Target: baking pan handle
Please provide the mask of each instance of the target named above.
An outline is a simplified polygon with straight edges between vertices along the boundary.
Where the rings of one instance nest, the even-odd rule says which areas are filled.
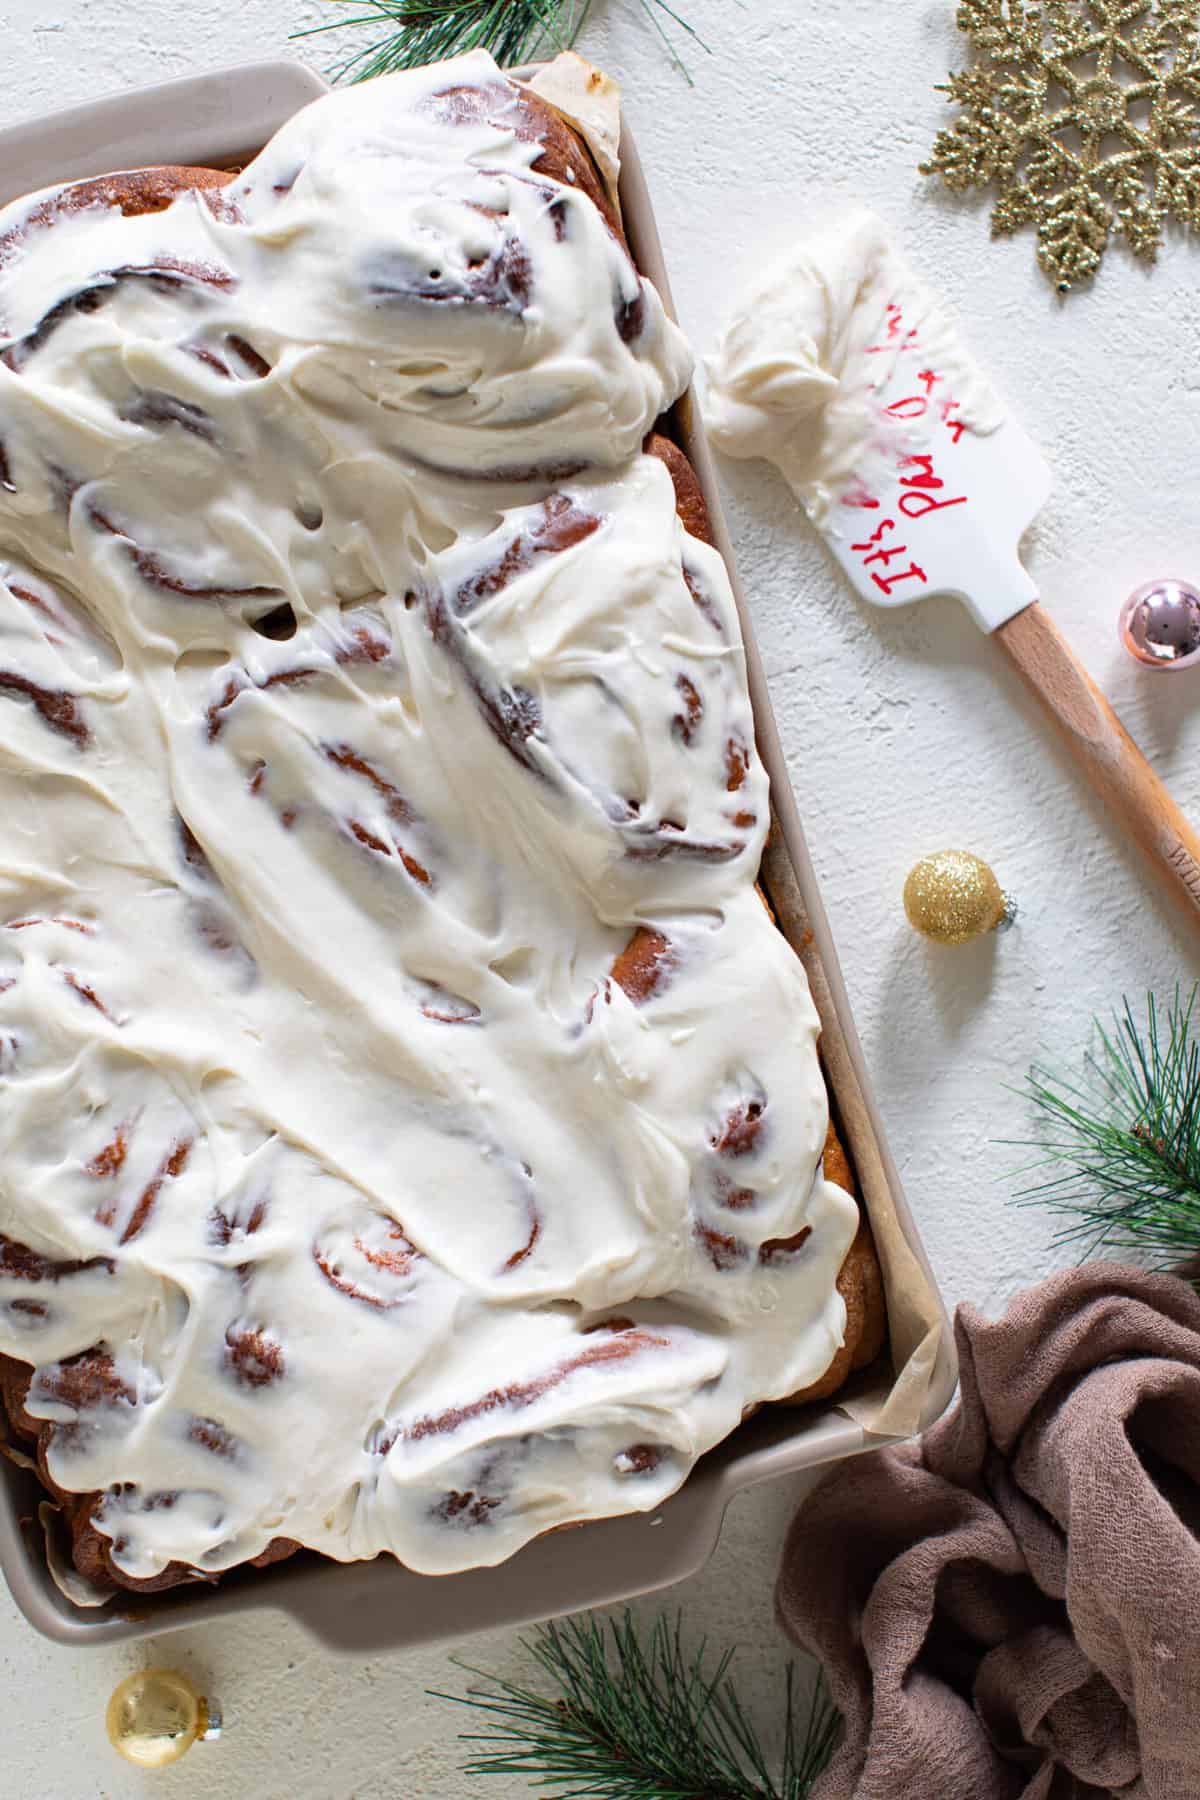
[[[299,109],[329,90],[324,78],[297,62],[267,61],[169,82],[138,91],[136,96],[118,95],[0,131],[0,204],[53,184],[121,170],[164,164],[191,164],[222,167],[241,166]]]

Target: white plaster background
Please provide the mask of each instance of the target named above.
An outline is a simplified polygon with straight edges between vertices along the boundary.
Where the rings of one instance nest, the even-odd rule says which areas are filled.
[[[1088,794],[1003,659],[950,601],[902,615],[861,609],[834,577],[782,484],[762,466],[723,469],[733,529],[796,786],[865,1045],[905,1182],[945,1295],[993,1309],[1051,1265],[1049,1221],[1007,1204],[1018,1153],[996,1142],[1023,1134],[1025,1111],[1008,1090],[1033,1055],[1074,1057],[1093,1017],[1129,994],[1200,975],[1200,942]],[[702,348],[710,344],[735,276],[823,204],[863,197],[888,219],[919,268],[941,284],[976,348],[1054,465],[1055,486],[1029,556],[1057,619],[1184,806],[1200,814],[1200,676],[1140,674],[1117,650],[1113,621],[1126,590],[1157,572],[1200,576],[1200,343],[1197,248],[1175,238],[1151,275],[1114,250],[1096,287],[1061,306],[1035,267],[1031,239],[991,244],[983,211],[945,198],[915,170],[945,112],[932,86],[959,55],[950,0],[677,0],[716,52],[690,49],[691,88],[667,62],[634,0],[598,0],[582,47],[621,78],[648,168],[682,321]],[[442,1650],[361,1661],[334,1657],[273,1614],[174,1636],[160,1650],[223,1697],[232,1729],[164,1776],[142,1779],[108,1752],[101,1722],[108,1691],[145,1653],[68,1653],[38,1639],[0,1595],[0,1690],[8,1723],[1,1786],[11,1800],[255,1795],[255,1800],[519,1800],[522,1781],[469,1784],[456,1771],[458,1717],[424,1690],[454,1681]],[[288,46],[288,31],[329,13],[313,0],[0,0],[4,123],[125,88],[251,58],[331,52],[330,38]],[[754,1491],[733,1507],[712,1564],[669,1598],[685,1607],[690,1630],[740,1644],[744,1688],[762,1718],[769,1718],[785,1651],[771,1620],[770,1591],[778,1545],[797,1492],[785,1483]],[[1022,901],[1021,925],[1006,937],[952,952],[924,946],[902,920],[900,884],[917,855],[950,843],[985,854]],[[512,1633],[472,1640],[469,1658],[499,1671],[520,1666]]]

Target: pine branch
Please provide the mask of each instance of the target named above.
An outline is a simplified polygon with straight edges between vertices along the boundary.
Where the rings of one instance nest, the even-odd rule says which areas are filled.
[[[327,0],[327,4],[352,9],[352,15],[292,33],[295,39],[346,28],[373,26],[383,34],[335,68],[334,79],[365,80],[400,69],[413,68],[478,48],[487,48],[502,66],[518,66],[542,54],[556,53],[573,46],[590,8],[591,0]],[[679,69],[691,81],[671,39],[662,15],[688,34],[702,48],[708,48],[690,23],[666,0],[637,0]]]
[[[527,1776],[538,1789],[553,1789],[564,1800],[805,1800],[836,1747],[841,1721],[821,1684],[802,1724],[795,1706],[792,1669],[788,1669],[785,1693],[785,1740],[780,1774],[774,1778],[758,1737],[728,1676],[734,1652],[726,1651],[711,1670],[705,1642],[690,1657],[683,1648],[680,1621],[656,1620],[644,1645],[629,1613],[609,1621],[609,1631],[591,1617],[547,1625],[526,1645],[550,1683],[552,1695],[539,1693],[457,1662],[457,1666],[489,1684],[464,1695],[436,1695],[487,1716],[485,1730],[461,1734],[462,1743],[481,1746],[462,1767],[466,1776]]]
[[[1163,1015],[1153,994],[1148,995],[1145,1022],[1137,1021],[1127,999],[1111,1033],[1097,1022],[1100,1052],[1085,1057],[1081,1076],[1071,1079],[1034,1066],[1025,1091],[1040,1117],[1043,1134],[1028,1143],[1043,1151],[1042,1165],[1057,1171],[1050,1178],[1021,1190],[1018,1203],[1044,1206],[1064,1219],[1055,1242],[1080,1241],[1085,1257],[1098,1250],[1135,1251],[1152,1258],[1155,1267],[1169,1266],[1200,1252],[1200,1047],[1193,1030],[1198,988],[1185,999],[1178,988]]]
[[[482,47],[489,49],[501,65],[518,65],[542,50],[562,50],[573,44],[588,9],[589,0],[328,0],[329,4],[352,9],[352,15],[292,34],[298,38],[325,31],[368,25],[382,30],[384,35],[342,63],[334,72],[335,79],[363,80],[400,69],[415,67]]]

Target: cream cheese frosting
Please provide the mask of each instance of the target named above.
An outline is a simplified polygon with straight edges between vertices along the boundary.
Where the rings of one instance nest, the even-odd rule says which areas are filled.
[[[898,359],[913,341],[956,395],[956,420],[965,430],[989,434],[1004,420],[998,397],[960,341],[942,301],[909,268],[874,214],[853,208],[804,237],[765,267],[736,302],[714,354],[707,359],[703,411],[709,434],[722,451],[735,458],[761,458],[776,464],[812,518],[821,524],[852,483],[866,483],[921,447],[925,436],[909,412],[891,418],[879,403]]]
[[[595,205],[572,184],[543,174],[514,89],[478,54],[324,98],[294,118],[231,186],[136,217],[42,193],[0,213],[0,1352],[36,1366],[27,1411],[56,1425],[47,1466],[60,1488],[102,1494],[95,1520],[122,1572],[149,1579],[176,1562],[213,1574],[288,1538],[344,1561],[390,1551],[413,1569],[440,1573],[497,1562],[552,1525],[657,1506],[751,1407],[806,1387],[826,1370],[845,1332],[836,1278],[857,1225],[855,1204],[820,1173],[828,1113],[805,974],[754,892],[768,815],[734,603],[721,557],[681,529],[669,473],[639,446],[689,378],[688,349]],[[630,942],[649,952],[640,981],[621,973]]]

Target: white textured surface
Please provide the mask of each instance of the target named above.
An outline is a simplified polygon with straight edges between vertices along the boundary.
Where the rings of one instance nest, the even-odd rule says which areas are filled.
[[[908,615],[867,612],[837,584],[782,483],[761,467],[725,465],[731,520],[806,824],[892,1141],[945,1294],[992,1308],[1049,1267],[1047,1220],[1006,1204],[1016,1153],[995,1140],[1021,1135],[1026,1117],[1007,1089],[1033,1054],[1075,1056],[1093,1015],[1128,993],[1200,974],[1200,941],[1090,800],[1004,661],[948,601]],[[1200,813],[1200,678],[1141,675],[1117,651],[1113,621],[1124,593],[1151,574],[1200,572],[1200,334],[1195,311],[1196,250],[1177,238],[1149,276],[1114,250],[1095,289],[1061,306],[1035,268],[1030,238],[992,245],[983,212],[945,200],[915,169],[944,113],[932,85],[958,57],[951,0],[866,1],[832,8],[759,0],[742,12],[719,0],[686,0],[685,10],[718,52],[690,54],[695,90],[671,71],[633,0],[600,0],[584,48],[621,78],[647,165],[683,324],[705,347],[728,300],[727,279],[826,201],[862,198],[890,222],[917,268],[944,289],[970,341],[1055,468],[1055,490],[1031,545],[1030,560],[1056,617],[1185,808]],[[231,1730],[157,1783],[179,1799],[223,1794],[283,1800],[471,1800],[456,1769],[455,1716],[423,1691],[454,1682],[441,1650],[359,1662],[328,1655],[286,1622],[261,1614],[244,1623],[179,1634],[160,1648],[224,1698]],[[287,33],[319,9],[295,0],[0,0],[7,121],[125,87],[287,50]],[[67,1653],[40,1641],[0,1597],[0,1665],[10,1721],[3,1789],[17,1800],[126,1800],[156,1789],[107,1752],[102,1713],[109,1690],[145,1653]],[[771,1624],[770,1590],[779,1540],[796,1494],[784,1484],[744,1495],[707,1570],[673,1595],[695,1632],[740,1642],[744,1688],[767,1717],[784,1653]],[[913,938],[899,910],[903,874],[920,853],[954,843],[986,855],[1022,901],[1021,925],[1004,939],[943,953]],[[509,1633],[471,1642],[470,1660],[498,1670],[518,1665]],[[518,1800],[525,1785],[490,1782],[473,1791]]]

